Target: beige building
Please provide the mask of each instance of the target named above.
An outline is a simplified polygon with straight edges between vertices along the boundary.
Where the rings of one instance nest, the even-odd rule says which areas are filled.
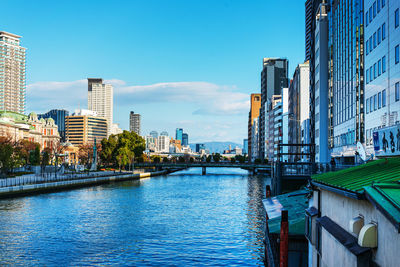
[[[141,115],[133,112],[132,110],[130,113],[130,130],[131,132],[135,132],[136,134],[140,135],[141,129]]]
[[[6,110],[24,114],[25,112],[26,77],[26,48],[20,46],[20,40],[21,36],[1,31],[0,32],[0,110]]]
[[[111,135],[111,128],[113,121],[113,86],[110,84],[104,84],[103,79],[99,78],[88,78],[88,109],[96,112],[100,118],[101,117],[106,118],[108,123],[107,136]]]
[[[99,143],[102,139],[107,138],[107,119],[101,117],[95,116],[95,113],[89,113],[81,111],[75,113],[71,116],[67,116],[65,121],[66,137],[67,141],[71,143],[72,145],[77,146],[90,143],[93,143],[95,139]]]
[[[39,143],[41,150],[48,147],[52,146],[60,141],[60,136],[58,132],[58,128],[53,119],[38,119],[37,114],[32,113],[27,116],[23,114],[18,113],[9,111],[0,111],[0,136],[8,136],[14,140],[14,141],[27,140],[34,142]]]

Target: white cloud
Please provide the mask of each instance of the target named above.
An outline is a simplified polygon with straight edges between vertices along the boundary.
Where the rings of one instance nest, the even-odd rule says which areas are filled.
[[[193,107],[192,114],[201,115],[232,115],[241,114],[248,111],[249,107],[248,95],[240,92],[233,86],[223,86],[211,83],[203,82],[180,82],[160,83],[148,85],[141,85],[127,86],[125,81],[116,79],[111,79],[104,82],[113,84],[114,88],[114,99],[121,105],[141,104],[168,103],[174,104],[185,103],[190,103]],[[84,79],[76,81],[60,82],[53,81],[45,82],[37,82],[27,86],[28,102],[28,108],[34,110],[41,112],[45,109],[61,107],[72,109],[78,108],[78,106],[85,107],[87,99],[87,81]]]

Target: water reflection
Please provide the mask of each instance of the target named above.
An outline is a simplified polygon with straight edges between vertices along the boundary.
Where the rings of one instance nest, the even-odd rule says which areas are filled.
[[[138,181],[118,183],[70,191],[0,201],[0,263],[14,265],[160,265],[227,265],[231,266],[240,265],[263,265],[262,245],[264,216],[261,201],[267,179],[260,176],[248,176],[246,170],[216,169],[209,168],[206,176],[201,176],[201,169],[193,169],[167,176]]]

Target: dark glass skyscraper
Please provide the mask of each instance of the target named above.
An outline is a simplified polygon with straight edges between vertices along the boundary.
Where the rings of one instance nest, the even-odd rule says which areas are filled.
[[[281,95],[282,88],[288,87],[288,60],[279,58],[263,58],[263,69],[261,73],[261,105],[259,117],[259,158],[264,159],[266,150],[266,116],[268,109],[267,100],[270,99],[274,95]]]
[[[182,141],[181,142],[182,145],[183,137],[183,129],[181,128],[176,128],[176,135],[175,139],[178,140]]]
[[[38,117],[39,119],[44,118],[42,119],[52,118],[57,126],[58,127],[58,131],[60,135],[61,139],[61,142],[65,142],[66,140],[65,124],[65,120],[66,116],[69,116],[69,112],[67,110],[61,109],[54,109],[44,114],[38,114]]]
[[[182,146],[188,146],[189,144],[189,138],[187,133],[183,133],[182,136]]]

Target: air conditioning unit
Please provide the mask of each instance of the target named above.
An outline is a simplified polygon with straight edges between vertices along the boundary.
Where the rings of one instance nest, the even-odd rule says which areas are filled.
[[[350,232],[357,236],[358,236],[361,230],[364,225],[364,217],[361,215],[358,216],[350,220],[349,225]]]
[[[363,247],[376,248],[377,246],[377,225],[372,223],[371,223],[362,227],[358,239],[358,244]]]

